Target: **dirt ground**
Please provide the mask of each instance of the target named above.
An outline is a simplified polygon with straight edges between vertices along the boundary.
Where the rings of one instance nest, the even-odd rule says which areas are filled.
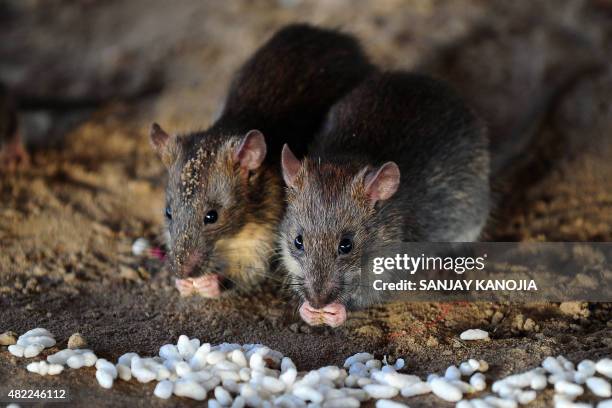
[[[0,3],[0,79],[29,100],[61,99],[71,101],[65,109],[32,109],[22,112],[23,132],[32,153],[32,166],[12,175],[0,176],[0,332],[11,330],[20,333],[35,327],[49,328],[63,349],[71,333],[82,332],[97,355],[113,360],[123,353],[156,354],[160,346],[185,334],[209,342],[263,343],[293,358],[302,370],[341,362],[359,350],[406,359],[408,372],[425,375],[471,357],[488,360],[493,378],[538,365],[545,356],[562,354],[574,360],[612,355],[612,305],[579,303],[549,304],[390,303],[352,314],[347,324],[338,329],[312,328],[301,323],[289,294],[272,281],[259,294],[210,300],[179,297],[160,259],[133,257],[130,244],[140,236],[162,246],[164,169],[149,147],[147,129],[154,120],[176,133],[199,129],[209,125],[234,69],[277,28],[289,22],[307,21],[356,33],[376,63],[388,68],[440,67],[466,94],[489,121],[494,136],[530,128],[538,136],[511,176],[495,181],[497,206],[486,232],[487,240],[612,241],[612,76],[612,6],[606,1],[553,1],[521,2],[461,0],[450,2],[430,0],[225,1],[165,0],[101,1],[24,0]],[[167,406],[196,404],[176,397],[167,402],[154,398],[152,384],[117,382],[111,392],[98,387],[93,369],[67,371],[56,377],[42,377],[26,372],[24,360],[15,358],[0,348],[0,404],[10,388],[67,388],[73,404],[83,406]],[[462,330],[476,327],[489,330],[492,341],[467,343],[457,339]],[[430,396],[409,399],[410,407],[447,406]],[[603,66],[581,71],[581,62],[603,56]],[[552,394],[541,394],[533,407],[550,406]],[[518,56],[510,60],[496,53],[495,43]],[[548,102],[539,116],[530,114],[542,99]],[[575,42],[552,38],[559,30]],[[563,88],[546,99],[547,91],[563,83]],[[473,74],[473,67],[486,71],[485,76]],[[595,400],[588,392],[581,400]],[[572,81],[563,81],[580,70]]]

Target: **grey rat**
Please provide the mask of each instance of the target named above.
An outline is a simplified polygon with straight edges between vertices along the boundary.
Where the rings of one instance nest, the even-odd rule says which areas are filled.
[[[304,300],[300,310],[301,317],[310,324],[326,323],[335,327],[346,320],[346,310],[366,306],[371,301],[359,286],[362,257],[372,246],[407,241],[430,241],[459,242],[476,240],[488,217],[490,203],[488,138],[483,123],[470,109],[456,92],[444,83],[422,75],[399,72],[374,74],[351,92],[331,109],[325,126],[306,158],[300,162],[287,146],[282,151],[283,177],[288,187],[287,198],[288,206],[280,231],[283,264],[287,269],[292,286]]]
[[[167,134],[159,125],[153,125],[151,136],[152,145],[168,169],[169,178],[166,190],[166,214],[169,237],[169,267],[178,277],[176,284],[182,295],[197,294],[207,297],[218,297],[227,286],[248,290],[261,281],[267,273],[274,250],[278,226],[284,210],[284,196],[279,159],[282,146],[286,143],[302,155],[321,125],[330,106],[368,76],[374,70],[354,37],[334,31],[298,24],[285,27],[276,33],[249,58],[233,77],[221,114],[208,130],[175,136]]]
[[[407,176],[412,176],[408,190],[414,192],[428,180],[440,190],[436,194],[431,190],[421,197],[422,208],[407,208],[404,213],[408,231],[402,239],[409,240],[468,240],[479,238],[479,233],[487,217],[501,205],[500,188],[509,189],[514,176],[533,160],[537,146],[547,142],[538,132],[559,99],[576,81],[598,69],[606,58],[584,35],[555,25],[551,27],[527,22],[524,27],[482,27],[461,41],[433,54],[434,58],[421,64],[419,70],[442,78],[453,87],[465,102],[458,101],[456,95],[451,98],[468,121],[447,131],[460,133],[468,129],[473,132],[482,127],[481,121],[465,110],[468,104],[487,125],[490,195],[484,183],[478,191],[462,189],[466,180],[462,179],[457,183],[453,178],[465,176],[477,183],[485,182],[485,172],[467,173],[461,168],[449,178],[443,173],[428,173],[428,168],[412,167],[414,174],[406,174],[400,164],[402,187]],[[345,154],[342,144],[352,145],[350,132],[377,140],[376,125],[387,135],[399,130],[393,116],[408,108],[400,101],[392,110],[373,97],[363,103],[377,104],[369,111],[360,104],[355,93],[339,103],[343,108],[333,109],[326,130],[321,136],[323,143],[313,149],[310,167],[318,156],[349,156],[347,161],[352,161],[351,152],[361,148],[352,146]],[[359,292],[360,288],[346,282],[346,291],[340,293],[334,307],[328,307],[327,319],[340,323],[346,315],[346,307],[362,307],[374,300]],[[307,291],[305,278],[314,274],[301,272],[290,255],[292,235],[288,218],[282,231],[283,259],[294,277],[293,287],[304,298]],[[441,132],[454,116],[458,121],[462,114],[447,116],[433,98],[431,106],[422,105],[408,114],[408,118],[433,107],[431,126],[438,126]],[[362,146],[363,151],[375,158],[379,150],[386,152],[397,143],[400,133],[391,136],[387,145],[380,145],[380,140]],[[397,154],[409,161],[412,154],[419,154],[418,160],[427,160],[428,150],[419,150],[420,144],[415,144],[405,156],[400,142]],[[478,149],[473,152],[480,168],[484,170],[487,155],[482,152],[481,139],[467,139],[478,144]],[[464,195],[468,208],[452,206],[445,208],[453,192],[458,197]],[[370,239],[368,249],[389,242],[386,237],[400,237],[399,231],[393,230],[382,240]],[[457,164],[460,157],[448,156],[449,161],[434,158],[437,162],[436,170],[448,164]],[[455,146],[441,144],[438,155],[462,148],[462,144]],[[339,206],[338,201],[326,197],[327,202],[318,206],[319,211],[329,205]],[[392,207],[385,221],[398,223]],[[326,143],[344,131],[348,132],[329,147]],[[327,316],[312,310],[310,316],[316,320]],[[445,98],[449,90],[440,84],[440,98]],[[326,252],[331,253],[338,242],[331,240]],[[349,116],[354,106],[355,114],[353,130]],[[418,232],[424,228],[430,232],[424,236]],[[336,121],[341,112],[344,116],[341,122]],[[409,197],[414,205],[419,197]],[[362,135],[365,128],[370,136]],[[345,211],[356,211],[348,206]],[[311,186],[312,192],[320,187]],[[346,296],[350,289],[354,295]],[[473,178],[478,173],[482,179]]]

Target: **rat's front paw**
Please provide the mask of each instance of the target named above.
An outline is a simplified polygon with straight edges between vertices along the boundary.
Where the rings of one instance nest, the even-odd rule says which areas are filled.
[[[219,276],[215,274],[209,274],[201,277],[195,278],[191,278],[195,292],[201,296],[207,298],[217,298],[221,296],[220,280]]]
[[[323,314],[317,309],[312,308],[308,301],[305,301],[301,306],[299,310],[300,316],[306,323],[312,326],[320,325],[324,324]]]
[[[347,319],[347,315],[345,306],[339,303],[333,303],[326,306],[322,309],[324,313],[324,320],[326,324],[334,328],[339,326],[343,324]]]
[[[347,319],[346,308],[341,303],[333,303],[326,306],[321,309],[316,309],[311,306],[307,300],[301,305],[299,312],[302,319],[310,325],[317,325],[326,324],[332,327],[337,327],[343,324]]]
[[[190,296],[196,293],[193,283],[190,279],[176,279],[175,282],[175,286],[178,290],[181,296],[184,297]]]

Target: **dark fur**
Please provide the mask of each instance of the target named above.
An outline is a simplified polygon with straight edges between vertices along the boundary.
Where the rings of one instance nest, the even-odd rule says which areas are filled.
[[[4,85],[0,84],[0,146],[6,143],[12,142],[17,136],[17,113],[15,104],[13,99]]]
[[[369,300],[360,295],[359,274],[364,251],[402,241],[445,241],[474,240],[485,222],[489,209],[489,159],[486,133],[481,122],[448,85],[423,76],[404,73],[385,73],[372,76],[332,108],[325,127],[298,173],[294,188],[289,188],[287,213],[281,228],[283,258],[295,287],[315,308],[338,301],[349,307],[365,306]],[[394,161],[400,168],[400,187],[391,198],[372,207],[364,188],[364,174],[388,161]],[[354,238],[353,249],[349,255],[338,255],[337,249],[340,239],[346,236]],[[303,235],[304,253],[294,249],[293,240],[297,234]]]
[[[170,224],[170,263],[179,277],[198,276],[208,271],[227,276],[239,286],[257,283],[267,271],[284,205],[278,162],[282,145],[286,142],[299,153],[303,154],[322,122],[329,107],[366,77],[373,69],[363,54],[357,41],[346,35],[305,25],[292,25],[279,31],[252,56],[235,75],[219,119],[206,131],[180,136],[173,141],[169,183],[167,187],[167,203],[174,210]],[[267,146],[265,163],[246,177],[231,157],[231,152],[251,128],[263,131]],[[219,220],[215,225],[203,225],[204,215],[211,207],[219,211]],[[198,253],[199,260],[188,259]]]
[[[255,127],[264,133],[268,147],[267,161],[278,164],[282,147],[286,142],[299,157],[303,156],[314,135],[319,129],[330,106],[366,78],[374,70],[354,37],[331,30],[316,28],[303,24],[294,24],[280,30],[243,65],[232,80],[221,116],[208,133],[239,134]]]

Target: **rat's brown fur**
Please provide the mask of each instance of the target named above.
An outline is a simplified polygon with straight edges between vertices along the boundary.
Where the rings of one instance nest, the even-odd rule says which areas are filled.
[[[245,172],[234,157],[234,152],[240,143],[241,137],[223,137],[187,135],[176,138],[179,156],[170,169],[170,178],[167,190],[167,203],[174,209],[169,227],[171,239],[169,243],[171,262],[180,277],[196,276],[208,272],[214,272],[229,279],[238,286],[256,284],[267,272],[268,261],[272,254],[276,227],[283,212],[283,196],[278,173],[274,167],[266,164],[251,172]],[[206,225],[202,222],[204,215],[211,209],[218,211],[219,219],[215,224]],[[192,265],[188,259],[196,254],[202,261]],[[214,201],[209,201],[207,197],[214,197]]]

